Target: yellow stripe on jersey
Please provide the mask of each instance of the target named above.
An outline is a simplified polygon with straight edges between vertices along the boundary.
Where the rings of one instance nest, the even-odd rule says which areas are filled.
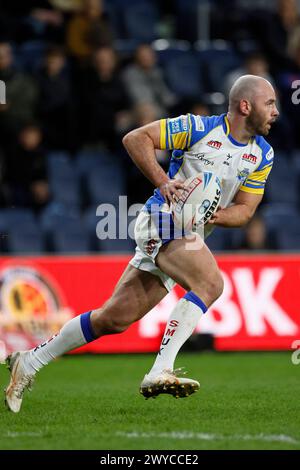
[[[187,147],[189,148],[191,143],[192,133],[192,125],[191,114],[188,114],[188,119],[189,127],[190,131],[188,137],[188,143]]]
[[[167,149],[166,135],[167,131],[167,120],[165,119],[161,119],[160,122],[160,149],[165,150],[163,149]]]
[[[225,119],[226,129],[226,136],[228,136],[230,132],[230,127],[229,122],[227,116],[225,116],[225,117],[224,121]]]
[[[264,188],[250,188],[243,185],[239,189],[242,191],[249,193],[262,195],[264,192]]]
[[[265,183],[271,170],[272,166],[272,164],[266,166],[261,170],[253,172],[251,175],[250,174],[245,184],[247,183],[248,179],[250,179],[255,182]]]
[[[187,132],[179,132],[181,133],[174,134],[172,135],[172,139],[173,143],[172,148],[177,149],[181,149],[183,150],[186,146],[186,144]]]
[[[250,193],[257,194],[263,194],[264,192],[264,187],[267,180],[269,174],[272,168],[272,163],[267,165],[261,170],[257,171],[256,171],[249,175],[249,176],[242,186],[241,185],[240,190]]]

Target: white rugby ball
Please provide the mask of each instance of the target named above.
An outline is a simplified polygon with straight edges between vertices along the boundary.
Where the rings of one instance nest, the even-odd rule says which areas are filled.
[[[210,172],[203,172],[185,180],[184,184],[185,188],[180,190],[180,197],[175,204],[175,202],[170,205],[174,223],[178,228],[182,228],[186,231],[196,231],[206,223],[216,211],[220,203],[222,192],[221,186],[219,178],[215,176]]]

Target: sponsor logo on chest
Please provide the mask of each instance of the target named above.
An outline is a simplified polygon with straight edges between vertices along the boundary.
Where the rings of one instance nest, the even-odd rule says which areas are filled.
[[[242,156],[242,160],[253,164],[256,164],[257,162],[258,157],[250,153],[251,154],[243,154]]]
[[[219,150],[221,148],[222,144],[220,141],[212,140],[211,140],[207,143],[207,147],[208,146],[215,149]]]

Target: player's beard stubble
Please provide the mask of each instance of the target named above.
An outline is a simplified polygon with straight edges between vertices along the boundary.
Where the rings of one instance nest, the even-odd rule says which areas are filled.
[[[246,127],[250,134],[254,136],[255,135],[261,135],[265,136],[268,135],[271,127],[271,119],[268,120],[267,117],[264,117],[261,112],[260,114],[253,106],[253,108],[250,115],[246,118]]]

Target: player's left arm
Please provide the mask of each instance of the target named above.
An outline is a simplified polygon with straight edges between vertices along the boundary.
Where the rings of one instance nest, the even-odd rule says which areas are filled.
[[[273,165],[273,161],[274,153],[272,147],[263,139],[261,139],[260,143],[262,150],[262,160],[258,167],[246,180],[240,188],[235,197],[233,203],[230,207],[218,210],[210,219],[209,223],[225,227],[240,227],[248,223],[253,216],[263,197],[266,183]]]
[[[235,197],[234,204],[227,208],[219,209],[211,218],[208,223],[219,226],[228,227],[240,227],[248,223],[253,216],[256,210],[262,199],[263,195],[259,194],[245,192],[240,190]]]

